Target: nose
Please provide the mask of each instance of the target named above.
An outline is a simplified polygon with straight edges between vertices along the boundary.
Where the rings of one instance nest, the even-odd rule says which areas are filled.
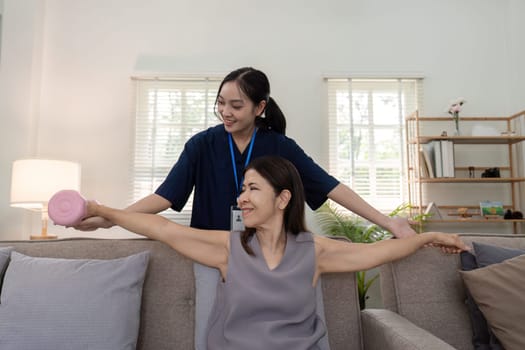
[[[227,105],[229,104],[225,104],[219,107],[219,112],[221,115],[222,116],[231,116],[231,111],[232,109]]]
[[[247,201],[247,196],[246,192],[248,191],[245,191],[243,192],[238,196],[237,201],[238,206],[240,207],[242,203],[246,203]]]

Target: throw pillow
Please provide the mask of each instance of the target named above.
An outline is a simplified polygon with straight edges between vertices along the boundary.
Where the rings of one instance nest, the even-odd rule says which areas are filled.
[[[525,253],[525,251],[475,242],[473,242],[475,256],[468,252],[462,252],[460,256],[462,268],[465,272],[480,267],[484,267],[495,263],[499,263],[507,259],[512,258]],[[473,335],[473,345],[476,350],[502,350],[501,344],[488,326],[485,318],[471,295],[467,290],[466,304],[468,309],[472,325]]]
[[[525,254],[525,251],[518,249],[513,249],[507,248],[475,242],[473,242],[473,246],[475,254],[478,267],[484,267],[495,263],[499,263],[511,258],[513,258],[523,254]]]
[[[11,350],[56,349],[135,349],[139,330],[142,289],[150,252],[143,252],[123,258],[110,260],[65,259],[31,257],[12,251],[11,261],[5,274],[4,285],[0,300],[0,349]]]
[[[11,247],[0,247],[0,280],[3,275],[5,271],[6,266],[11,254],[11,251],[14,249]]]
[[[525,349],[525,308],[521,307],[525,304],[525,254],[502,262],[470,271],[464,271],[460,272],[467,287],[479,307],[485,316],[491,328],[505,349]]]
[[[0,292],[1,294],[2,284],[3,278],[5,271],[11,252],[14,249],[11,247],[0,247]]]
[[[490,329],[484,316],[467,288],[466,291],[466,298],[465,302],[471,322],[472,330],[472,343],[475,350],[503,350],[498,340],[494,334]],[[475,255],[467,251],[465,251],[460,253],[461,266],[463,271],[469,271],[477,269],[478,267]]]

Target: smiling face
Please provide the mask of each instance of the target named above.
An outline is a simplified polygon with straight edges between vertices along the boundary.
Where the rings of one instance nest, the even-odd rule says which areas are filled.
[[[232,134],[246,134],[251,135],[255,126],[255,118],[263,112],[266,102],[262,101],[256,106],[253,101],[248,98],[241,90],[235,81],[225,82],[222,87],[217,100],[217,110],[223,121],[224,125],[226,131]]]
[[[245,174],[242,190],[238,200],[238,205],[242,211],[245,227],[269,227],[275,225],[275,227],[282,227],[284,211],[290,199],[290,192],[285,190],[277,194],[269,182],[257,172],[250,168]]]

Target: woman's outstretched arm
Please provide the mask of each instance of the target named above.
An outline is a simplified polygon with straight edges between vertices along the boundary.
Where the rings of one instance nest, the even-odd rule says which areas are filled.
[[[373,243],[351,243],[334,240],[326,237],[319,236],[315,236],[317,260],[317,267],[318,273],[335,272],[346,272],[366,270],[383,264],[392,261],[403,258],[413,253],[420,248],[429,244],[448,248],[447,251],[457,253],[469,249],[457,234],[451,234],[435,232],[428,232],[401,239],[394,239],[384,240]]]
[[[410,226],[408,219],[397,217],[392,218],[383,214],[374,208],[349,187],[341,183],[328,194],[328,197],[349,210],[387,230],[399,238],[409,237],[415,235],[416,233]]]
[[[160,212],[170,207],[171,203],[164,198],[156,194],[150,194],[127,207],[123,210],[134,212],[150,213],[155,214]],[[75,229],[83,231],[93,231],[102,228],[110,228],[115,225],[114,223],[105,218],[98,216],[92,216],[82,220],[79,224],[74,227]]]
[[[225,273],[227,265],[229,249],[229,231],[205,230],[197,229],[178,224],[156,214],[150,214],[133,212],[112,208],[99,204],[95,201],[88,201],[87,206],[88,216],[100,216],[132,232],[157,240],[164,242],[180,253],[195,261],[208,266],[218,268]]]

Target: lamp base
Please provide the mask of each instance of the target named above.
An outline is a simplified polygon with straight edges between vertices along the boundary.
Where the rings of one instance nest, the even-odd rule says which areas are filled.
[[[55,235],[31,235],[30,238],[30,240],[51,240],[59,238]]]

